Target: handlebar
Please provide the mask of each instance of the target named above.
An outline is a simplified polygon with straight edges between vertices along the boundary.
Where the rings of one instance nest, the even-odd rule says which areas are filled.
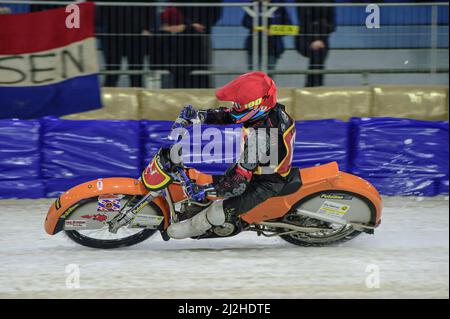
[[[177,166],[176,171],[178,174],[179,179],[180,177],[180,182],[186,193],[189,198],[197,201],[201,201],[206,198],[208,189],[201,188],[198,192],[197,189],[202,186],[198,185],[189,178],[186,173],[183,166]],[[174,130],[181,128],[185,128],[191,123],[181,117],[183,110],[180,113],[180,114],[172,126],[171,130],[168,137],[170,140],[174,141],[172,134],[173,134]],[[185,129],[181,135],[177,135],[179,139],[174,143],[180,142],[183,137],[189,132]]]
[[[177,169],[182,187],[185,189],[186,193],[190,199],[199,200],[203,200],[205,196],[203,195],[205,194],[199,194],[195,192],[195,187],[197,186],[186,174],[183,168],[179,167]]]
[[[188,126],[193,124],[196,120],[197,119],[198,121],[198,112],[194,109],[192,105],[188,105],[181,110],[180,113],[172,126],[172,131],[177,128],[184,128]]]
[[[196,188],[197,188],[201,187],[191,180],[186,174],[186,173],[183,168],[179,167],[178,167],[177,171],[179,175],[181,184],[182,186],[185,190],[188,197],[196,201],[200,201],[204,200],[207,196],[209,191],[213,190],[213,188],[201,188],[197,193]]]
[[[173,132],[177,129],[184,129],[190,124],[185,120],[184,120],[179,117],[178,117],[173,124],[170,131],[168,136],[169,140],[173,140],[172,137]],[[182,134],[180,135],[178,136],[182,138],[187,134],[187,130],[183,130]],[[181,141],[180,140],[180,139],[176,141],[177,142]]]

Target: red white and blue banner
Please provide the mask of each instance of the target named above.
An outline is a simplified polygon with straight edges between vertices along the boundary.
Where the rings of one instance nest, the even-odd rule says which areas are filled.
[[[65,8],[55,9],[33,13],[0,15],[0,118],[20,118],[24,119],[37,118],[48,115],[60,116],[100,108],[101,104],[100,89],[96,48],[96,42],[94,34],[95,18],[95,5],[91,3],[83,3],[77,5],[75,12]]]

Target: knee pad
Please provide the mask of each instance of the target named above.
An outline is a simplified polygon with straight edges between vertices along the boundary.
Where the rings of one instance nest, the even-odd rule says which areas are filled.
[[[223,207],[223,200],[217,200],[219,201],[214,201],[206,210],[206,217],[210,224],[214,226],[219,226],[224,224],[225,220],[225,213]]]

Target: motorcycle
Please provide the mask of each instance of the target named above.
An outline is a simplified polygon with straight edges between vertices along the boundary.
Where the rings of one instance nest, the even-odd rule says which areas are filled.
[[[94,248],[106,249],[123,247],[137,244],[159,232],[165,241],[170,239],[166,232],[170,224],[182,221],[192,217],[209,206],[212,202],[220,199],[206,189],[204,198],[198,199],[194,191],[196,187],[206,187],[213,182],[212,176],[185,166],[182,162],[174,163],[171,158],[172,147],[162,146],[146,169],[150,171],[150,178],[146,181],[130,178],[107,178],[90,181],[74,187],[57,198],[50,208],[45,220],[45,231],[51,235],[64,231],[70,239],[81,245]],[[252,231],[262,236],[271,237],[277,236],[290,243],[300,246],[322,246],[348,241],[363,233],[373,234],[375,229],[381,223],[382,201],[377,189],[367,181],[354,175],[340,171],[336,161],[327,164],[303,169],[293,168],[287,177],[287,183],[279,194],[258,205],[246,213],[236,216],[228,216],[223,225],[214,227],[205,234],[194,239],[221,238],[235,236],[244,231]],[[172,128],[179,128],[178,124]]]

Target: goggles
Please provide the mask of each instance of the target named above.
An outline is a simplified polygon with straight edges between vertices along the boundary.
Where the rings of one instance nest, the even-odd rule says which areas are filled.
[[[246,107],[241,105],[241,104],[234,102],[232,104],[232,109],[237,112],[239,113],[241,112],[243,112],[248,109]]]

